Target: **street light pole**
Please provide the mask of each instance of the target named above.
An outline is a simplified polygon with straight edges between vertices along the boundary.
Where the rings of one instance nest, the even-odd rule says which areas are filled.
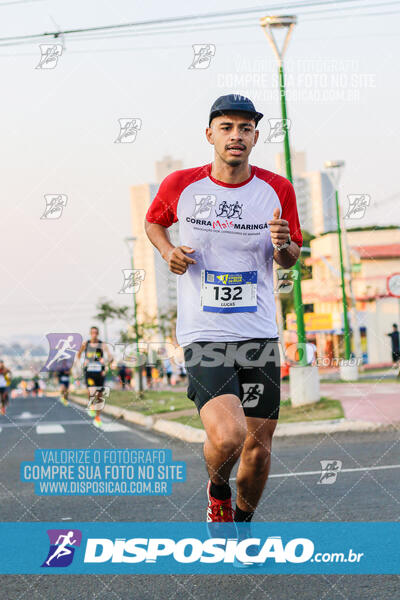
[[[353,288],[353,281],[352,268],[350,256],[350,249],[347,232],[346,221],[342,216],[341,221],[344,252],[345,273],[347,270],[348,287],[351,304],[349,312],[350,320],[350,326],[352,323],[352,331],[354,347],[354,353],[357,360],[362,362],[362,353],[360,329],[358,314],[356,304],[356,300]]]
[[[143,390],[142,372],[139,357],[139,336],[137,314],[137,308],[136,295],[134,290],[132,294],[133,298],[134,322],[135,339],[136,349],[136,360],[139,362],[136,366],[136,370],[137,374],[139,391],[142,392]],[[134,272],[134,244],[137,238],[135,237],[126,237],[125,241],[127,245],[130,256],[131,262],[131,268]]]
[[[343,305],[344,325],[344,329],[345,355],[345,359],[349,361],[351,354],[350,333],[348,315],[348,307],[345,284],[344,269],[343,261],[342,238],[340,219],[340,210],[338,196],[338,189],[335,190],[336,208],[337,219],[338,241],[339,247],[340,267],[341,277],[342,297]]]
[[[339,200],[338,190],[338,186],[342,168],[344,167],[344,161],[325,161],[325,167],[330,174],[332,182],[334,183],[335,191],[336,212],[337,222],[338,241],[340,266],[341,280],[344,326],[345,359],[348,361],[351,356],[351,349],[350,332],[348,316],[348,305],[346,293],[345,279],[343,259],[342,238],[341,224]]]
[[[268,16],[261,19],[261,25],[271,45],[278,62],[279,72],[281,106],[284,134],[284,146],[286,174],[288,180],[293,183],[289,137],[289,133],[287,123],[287,115],[283,59],[286,50],[294,27],[297,21],[295,16]],[[293,290],[294,294],[294,305],[296,316],[297,335],[299,348],[299,364],[304,367],[307,363],[306,342],[306,337],[304,321],[304,311],[302,299],[300,261],[298,260],[292,269],[295,273]],[[280,51],[273,34],[273,28],[287,28],[286,34],[282,48]]]

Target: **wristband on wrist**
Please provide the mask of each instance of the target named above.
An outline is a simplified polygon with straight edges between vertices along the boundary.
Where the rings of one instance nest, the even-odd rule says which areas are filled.
[[[273,248],[279,251],[283,250],[289,247],[291,243],[291,237],[289,233],[287,241],[280,245],[274,244],[272,242]]]

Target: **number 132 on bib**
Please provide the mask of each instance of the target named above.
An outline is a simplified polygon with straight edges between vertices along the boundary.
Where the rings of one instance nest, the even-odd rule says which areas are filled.
[[[231,272],[221,272],[204,269],[201,273],[201,288],[200,293],[202,310],[208,312],[228,313],[239,312],[257,312],[257,271]]]

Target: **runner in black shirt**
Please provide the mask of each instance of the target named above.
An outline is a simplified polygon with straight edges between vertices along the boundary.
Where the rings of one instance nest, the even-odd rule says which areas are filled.
[[[104,406],[104,385],[106,368],[106,364],[104,356],[107,352],[108,363],[112,362],[112,356],[107,347],[98,337],[99,333],[98,328],[94,326],[90,330],[90,339],[84,342],[77,355],[78,361],[84,353],[84,361],[83,366],[88,394],[90,414],[95,417],[93,423],[96,427],[102,428],[102,423],[100,417],[101,411]]]
[[[400,360],[400,338],[397,324],[393,324],[393,330],[392,332],[387,334],[391,339],[392,353],[392,359],[394,366],[397,366]]]

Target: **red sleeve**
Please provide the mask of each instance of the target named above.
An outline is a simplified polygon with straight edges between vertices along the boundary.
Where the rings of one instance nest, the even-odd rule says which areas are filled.
[[[287,220],[289,224],[290,234],[292,240],[301,248],[303,241],[298,214],[295,192],[293,186],[287,179],[286,191],[282,199],[280,197],[282,209],[281,218]]]
[[[291,239],[301,248],[303,241],[298,215],[295,191],[290,181],[284,177],[270,171],[257,167],[256,168],[256,176],[264,181],[274,189],[279,199],[281,206],[281,218],[288,221],[289,225]]]
[[[203,165],[205,166],[176,171],[167,176],[162,182],[156,195],[146,215],[146,220],[151,223],[156,223],[168,228],[174,223],[178,221],[177,212],[178,201],[184,189],[191,184],[208,176],[210,165]]]
[[[175,222],[177,221],[177,205],[181,191],[177,185],[178,180],[177,175],[178,171],[167,176],[162,182],[155,197],[150,206],[146,215],[146,220],[151,223],[156,223],[168,228]]]

